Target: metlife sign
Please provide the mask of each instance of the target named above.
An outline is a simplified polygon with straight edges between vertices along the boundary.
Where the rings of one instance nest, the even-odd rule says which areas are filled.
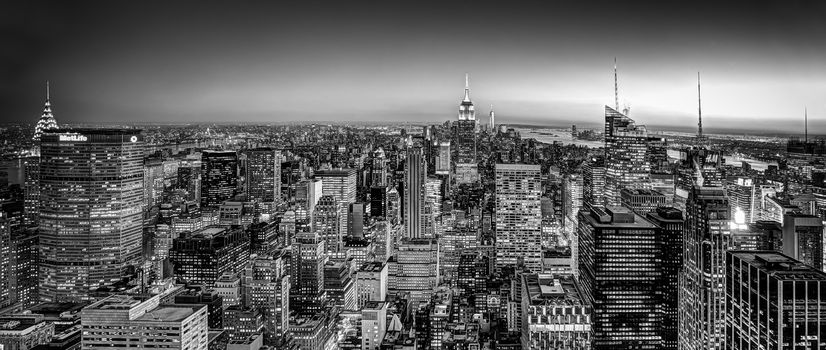
[[[62,134],[60,135],[59,136],[59,141],[64,142],[64,141],[69,142],[85,142],[89,140],[86,136],[77,134]]]

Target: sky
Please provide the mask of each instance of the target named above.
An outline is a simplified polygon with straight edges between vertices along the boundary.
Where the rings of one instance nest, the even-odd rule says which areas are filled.
[[[489,1],[229,2],[162,1],[6,1],[0,18],[0,122],[36,121],[43,108],[45,80],[50,80],[53,111],[59,123],[365,121],[438,122],[456,119],[467,72],[470,76],[470,95],[483,122],[492,103],[499,123],[526,123],[548,125],[598,125],[603,117],[603,105],[614,105],[613,64],[617,58],[620,103],[638,123],[654,126],[697,127],[697,71],[702,78],[702,110],[705,129],[734,128],[769,131],[802,131],[804,108],[808,109],[811,133],[826,132],[826,2],[820,1]]]

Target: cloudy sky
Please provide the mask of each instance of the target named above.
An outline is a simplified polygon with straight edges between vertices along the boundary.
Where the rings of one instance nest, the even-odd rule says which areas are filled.
[[[620,105],[631,107],[631,116],[643,124],[692,128],[697,124],[697,71],[702,73],[703,113],[706,128],[735,128],[794,131],[802,129],[803,109],[808,106],[811,131],[826,132],[826,1],[732,1],[727,3],[690,1],[556,1],[551,6],[544,1],[352,2],[198,2],[82,1],[76,2],[8,1],[0,13],[0,120],[5,121],[36,121],[42,109],[45,80],[51,80],[54,111],[59,122],[225,122],[229,121],[272,122],[300,120],[437,121],[455,119],[466,72],[470,74],[471,95],[481,115],[494,103],[498,120],[504,123],[569,124],[599,124],[604,104],[613,105],[613,58],[619,61]]]

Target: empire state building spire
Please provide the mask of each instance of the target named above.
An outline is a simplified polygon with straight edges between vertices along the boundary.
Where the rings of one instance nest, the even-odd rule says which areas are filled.
[[[469,96],[469,77],[467,73],[466,73],[464,97],[460,104],[459,109],[458,116],[459,120],[475,120],[475,113],[474,106]]]
[[[50,90],[49,83],[47,80],[46,85],[46,99],[43,112],[35,127],[35,132],[33,138],[34,141],[39,141],[42,134],[45,130],[58,129],[58,126],[54,117],[52,113],[50,99]]]

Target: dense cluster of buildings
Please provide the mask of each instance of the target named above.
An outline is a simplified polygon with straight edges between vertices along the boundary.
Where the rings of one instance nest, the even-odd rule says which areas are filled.
[[[20,157],[21,183],[3,182],[0,218],[0,349],[97,349],[102,348],[368,350],[605,349],[823,349],[826,332],[826,278],[824,270],[824,220],[826,216],[826,160],[816,147],[792,143],[785,155],[764,169],[725,162],[728,150],[706,135],[670,141],[654,134],[615,107],[605,107],[602,149],[522,139],[517,130],[496,124],[491,106],[488,123],[478,122],[467,81],[456,121],[418,127],[304,125],[171,127],[142,131],[132,128],[74,128],[56,123],[49,100]]]

